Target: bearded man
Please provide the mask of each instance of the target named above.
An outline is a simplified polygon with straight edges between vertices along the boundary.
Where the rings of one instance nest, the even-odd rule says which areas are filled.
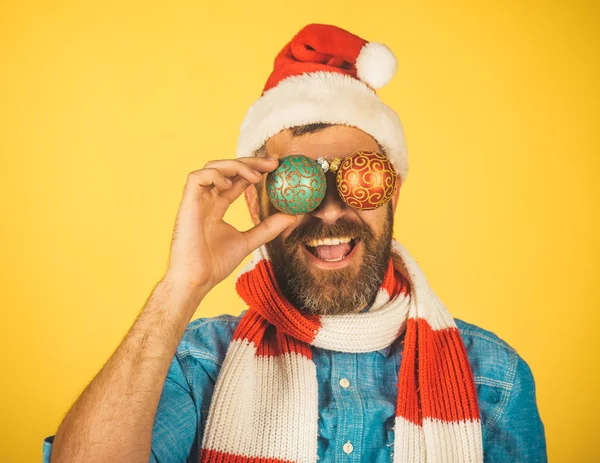
[[[250,108],[242,126],[236,159],[215,160],[188,175],[175,225],[168,268],[120,346],[71,408],[55,435],[44,440],[45,461],[269,462],[278,463],[329,461],[344,462],[547,462],[544,429],[536,404],[535,385],[530,368],[511,346],[489,331],[450,316],[407,249],[393,238],[394,215],[408,170],[403,131],[396,113],[380,101],[374,91],[392,78],[397,64],[390,50],[334,26],[311,24],[302,29],[281,51],[260,99]],[[231,273],[252,252],[252,258],[239,275],[235,288],[249,308],[238,316],[226,315],[189,321],[208,292]],[[243,194],[255,227],[243,233],[222,220],[228,206]],[[295,173],[282,177],[286,183],[308,179],[309,195],[296,184],[277,189],[272,179],[284,164]],[[289,207],[296,200],[303,207],[315,198],[315,204],[305,211]],[[380,182],[383,171],[393,174],[391,182]],[[344,165],[350,177],[339,176]]]

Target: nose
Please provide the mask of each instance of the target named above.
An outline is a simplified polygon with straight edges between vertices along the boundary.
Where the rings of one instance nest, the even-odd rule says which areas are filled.
[[[349,213],[351,209],[341,198],[338,193],[336,183],[336,178],[333,172],[326,173],[327,183],[326,194],[324,198],[317,208],[312,211],[310,215],[320,218],[323,222],[330,223],[334,223],[341,217]]]

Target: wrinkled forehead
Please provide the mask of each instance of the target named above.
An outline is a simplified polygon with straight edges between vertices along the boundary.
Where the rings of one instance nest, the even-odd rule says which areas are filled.
[[[308,133],[300,136],[293,136],[291,130],[286,129],[271,137],[266,143],[267,154],[280,158],[294,154],[300,154],[315,159],[328,156],[344,158],[359,150],[382,151],[376,140],[370,135],[355,127],[336,125],[312,133]]]

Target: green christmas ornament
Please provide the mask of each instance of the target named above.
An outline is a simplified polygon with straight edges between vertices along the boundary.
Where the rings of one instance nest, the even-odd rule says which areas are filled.
[[[267,193],[273,206],[286,214],[297,215],[310,212],[318,206],[325,196],[327,183],[324,170],[319,163],[303,155],[291,155],[280,159],[278,168],[268,174],[266,179]]]

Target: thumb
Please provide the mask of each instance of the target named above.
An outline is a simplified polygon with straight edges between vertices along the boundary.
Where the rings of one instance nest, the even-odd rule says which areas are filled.
[[[242,233],[246,240],[248,247],[248,254],[260,246],[273,239],[289,226],[293,225],[298,221],[300,216],[294,216],[278,212],[268,217],[252,228]]]

